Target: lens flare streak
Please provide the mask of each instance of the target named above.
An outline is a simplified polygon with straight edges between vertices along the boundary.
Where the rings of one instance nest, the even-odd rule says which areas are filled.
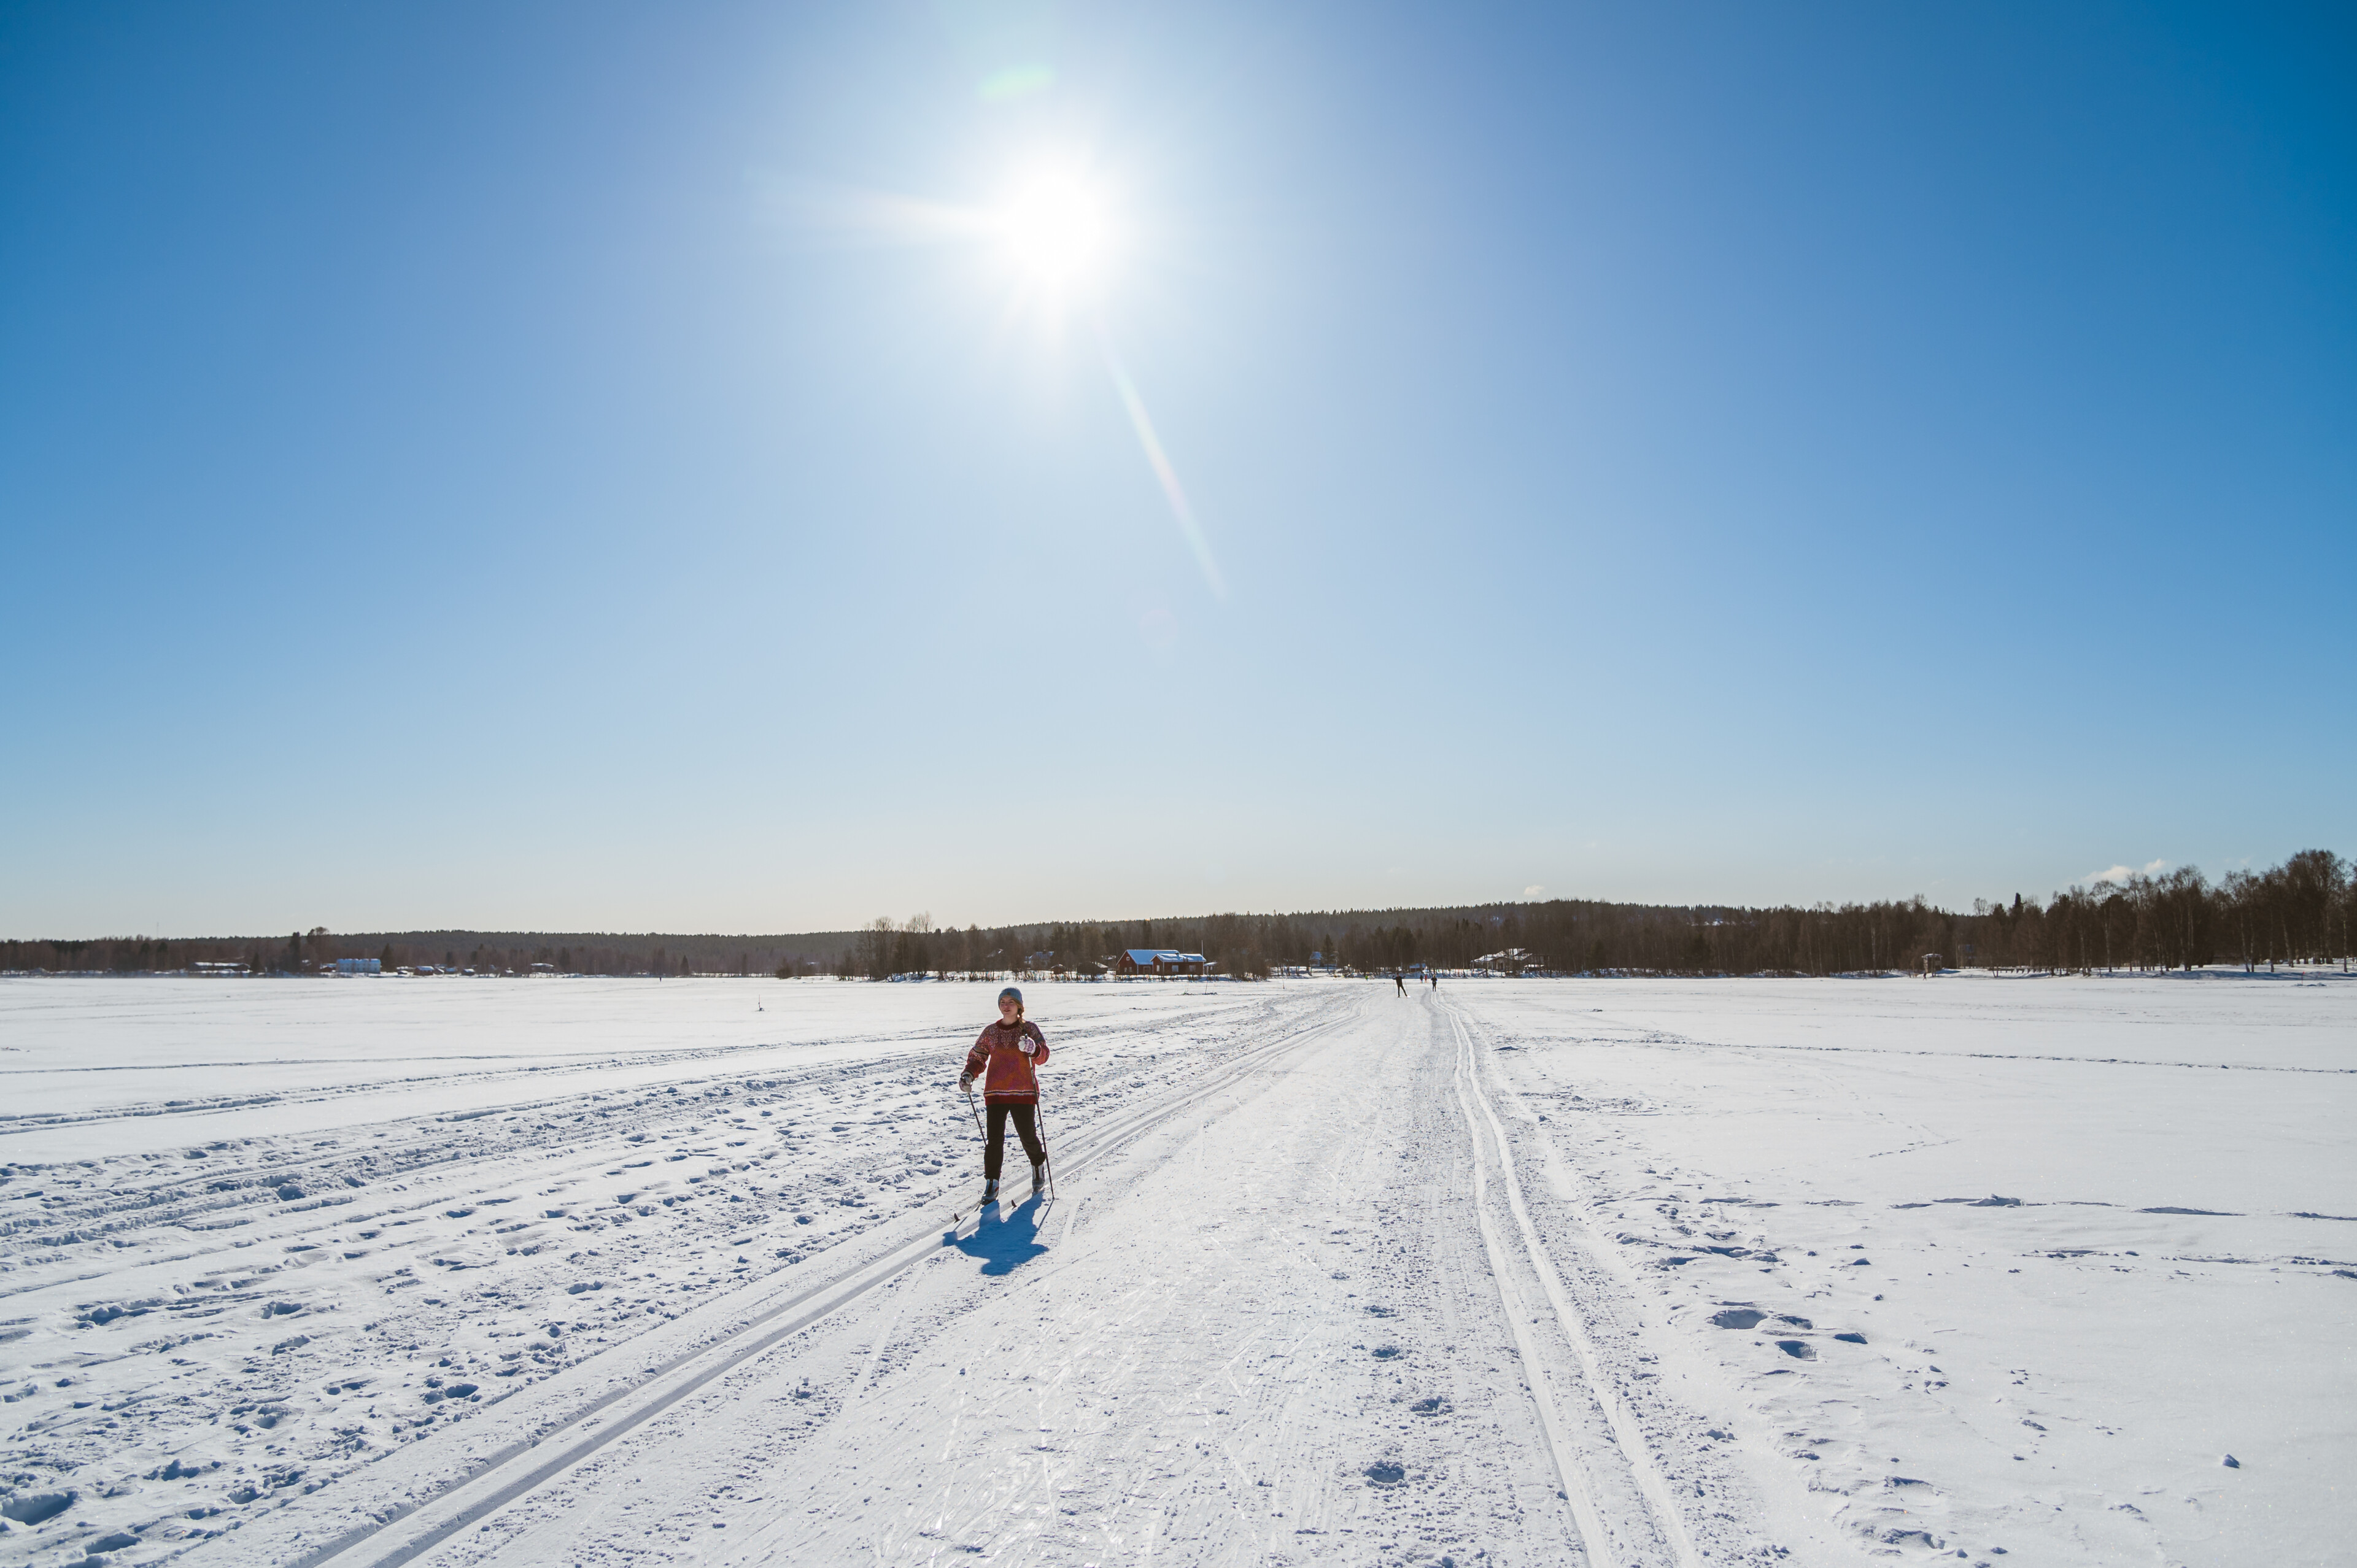
[[[1196,558],[1207,584],[1215,597],[1223,601],[1228,595],[1224,581],[1210,546],[1135,385],[1099,328],[1097,338],[1106,366],[1147,460],[1162,488],[1181,532]]]
[[[1049,167],[996,209],[965,206],[871,189],[793,181],[780,182],[769,194],[780,217],[807,241],[852,244],[919,245],[993,242],[1028,282],[1017,297],[1054,317],[1073,303],[1068,296],[1101,263],[1113,237],[1098,194],[1077,175]],[[1224,602],[1228,588],[1212,551],[1135,385],[1114,351],[1103,322],[1090,310],[1092,334],[1148,464],[1161,487],[1177,524],[1213,596]]]

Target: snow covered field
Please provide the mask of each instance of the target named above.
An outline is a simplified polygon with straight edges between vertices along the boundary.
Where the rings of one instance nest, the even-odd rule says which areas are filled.
[[[2318,1564],[2349,1561],[2347,1475],[2357,1466],[2357,980],[2214,975],[2102,979],[1455,982],[1400,997],[1389,983],[1038,985],[1060,1197],[952,1223],[978,1186],[973,1124],[950,1082],[996,987],[747,981],[0,981],[1,1563],[1538,1563]]]

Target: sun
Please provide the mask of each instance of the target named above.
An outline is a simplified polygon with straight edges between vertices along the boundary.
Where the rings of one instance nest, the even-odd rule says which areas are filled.
[[[1103,195],[1074,173],[1058,170],[1036,173],[1017,186],[997,214],[997,230],[1014,266],[1041,286],[1060,290],[1086,280],[1099,269],[1111,247],[1112,231]]]

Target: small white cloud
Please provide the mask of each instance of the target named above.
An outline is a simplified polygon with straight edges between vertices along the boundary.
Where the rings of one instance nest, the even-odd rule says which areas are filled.
[[[2121,864],[2090,875],[2084,879],[2090,884],[2124,884],[2139,874],[2138,868]],[[2143,865],[2140,875],[2156,877],[2169,869],[2172,863],[2158,858]]]
[[[1523,899],[1535,899],[1544,892],[1544,885],[1530,885],[1523,889]]]

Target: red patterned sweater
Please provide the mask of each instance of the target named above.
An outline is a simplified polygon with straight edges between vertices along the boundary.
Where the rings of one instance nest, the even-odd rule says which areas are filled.
[[[969,1053],[964,1069],[967,1077],[984,1077],[985,1103],[1036,1103],[1039,1096],[1036,1068],[1049,1060],[1049,1049],[1039,1027],[1027,1019],[1014,1028],[996,1021],[985,1027]],[[1026,1057],[1019,1048],[1019,1042],[1027,1037],[1035,1045],[1032,1055]]]

